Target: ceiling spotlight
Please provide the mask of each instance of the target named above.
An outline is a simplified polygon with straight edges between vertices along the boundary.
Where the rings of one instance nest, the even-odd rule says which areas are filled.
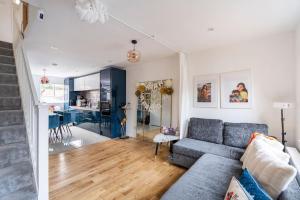
[[[55,67],[59,65],[56,63],[52,63],[52,66],[56,66]]]
[[[137,44],[137,40],[132,40],[131,42],[133,45],[133,49],[129,51],[128,50],[127,58],[129,62],[135,63],[139,61],[141,56],[141,53],[135,49],[135,45]]]
[[[210,32],[213,32],[215,29],[212,27],[208,28],[209,33]]]
[[[55,46],[54,46],[49,47],[53,50],[57,50],[59,49]]]
[[[21,0],[14,0],[14,3],[18,5],[22,4],[21,3]]]

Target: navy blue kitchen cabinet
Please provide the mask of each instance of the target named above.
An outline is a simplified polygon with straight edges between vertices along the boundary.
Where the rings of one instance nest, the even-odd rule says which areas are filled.
[[[76,104],[77,95],[79,95],[79,92],[75,92],[74,89],[74,78],[65,78],[64,81],[64,99],[65,101],[64,106],[64,110],[68,110],[69,108],[69,106],[75,106]]]
[[[126,105],[126,71],[121,69],[116,68],[112,66],[106,69],[100,71],[100,117],[101,121],[100,126],[100,133],[105,136],[112,138],[121,137],[121,121],[124,117],[124,113],[122,109],[122,106]]]

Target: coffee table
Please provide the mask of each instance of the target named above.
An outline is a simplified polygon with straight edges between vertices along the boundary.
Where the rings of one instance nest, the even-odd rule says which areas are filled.
[[[173,144],[179,140],[179,136],[173,135],[166,135],[162,133],[157,134],[154,138],[153,141],[153,142],[157,144],[156,145],[155,155],[157,155],[158,151],[159,145],[164,142],[170,142],[170,152],[172,153],[173,148]]]

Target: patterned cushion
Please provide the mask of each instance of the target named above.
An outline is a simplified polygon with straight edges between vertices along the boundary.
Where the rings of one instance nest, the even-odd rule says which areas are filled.
[[[250,195],[243,187],[235,177],[232,177],[229,187],[225,196],[224,200],[253,200],[253,199]]]
[[[242,148],[246,148],[251,135],[253,132],[257,132],[262,133],[266,135],[268,134],[268,126],[264,124],[241,123],[224,123],[224,144],[230,146]]]
[[[250,195],[254,197],[252,198],[255,200],[272,200],[272,199],[267,193],[256,181],[252,176],[248,170],[246,169],[245,169],[239,179],[240,181],[240,182]]]
[[[189,123],[188,134],[188,138],[190,138],[209,142],[221,144],[223,141],[223,122],[220,120],[211,119],[191,118]]]

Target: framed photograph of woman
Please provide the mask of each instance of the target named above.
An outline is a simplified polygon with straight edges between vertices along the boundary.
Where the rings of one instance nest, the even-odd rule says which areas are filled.
[[[202,75],[194,77],[194,107],[213,108],[217,108],[219,103],[219,96],[218,98],[219,90],[219,75]]]
[[[225,73],[221,74],[221,107],[224,108],[234,108],[247,109],[251,108],[252,104],[252,87],[251,74],[251,70],[244,70],[242,71],[233,72]]]

